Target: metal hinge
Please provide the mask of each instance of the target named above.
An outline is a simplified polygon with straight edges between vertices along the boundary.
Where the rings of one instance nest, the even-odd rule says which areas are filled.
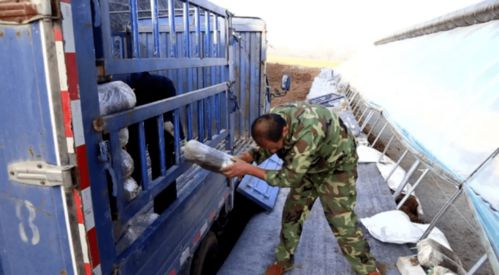
[[[59,1],[53,0],[49,1],[45,0],[0,0],[0,24],[25,24],[36,21],[44,19],[60,19]]]
[[[27,161],[23,162],[19,162],[11,164],[8,167],[9,178],[10,180],[26,184],[45,186],[71,186],[72,182],[72,178],[71,171],[74,166],[70,165],[66,166],[57,166],[48,164],[42,161]]]

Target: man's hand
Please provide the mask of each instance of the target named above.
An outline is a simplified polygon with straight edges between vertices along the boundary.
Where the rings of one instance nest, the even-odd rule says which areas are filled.
[[[244,175],[248,174],[249,169],[248,166],[251,168],[253,166],[244,161],[239,158],[233,158],[234,164],[231,165],[223,169],[222,171],[225,176],[229,178],[238,177],[240,180]]]
[[[243,161],[237,158],[233,158],[234,162],[235,163],[227,167],[222,170],[222,173],[229,178],[236,177],[240,179],[245,175],[251,175],[263,180],[265,180],[265,178],[266,174],[264,169],[258,167]]]
[[[248,163],[252,163],[253,161],[253,157],[250,152],[244,152],[240,153],[237,157],[239,159],[243,161]]]

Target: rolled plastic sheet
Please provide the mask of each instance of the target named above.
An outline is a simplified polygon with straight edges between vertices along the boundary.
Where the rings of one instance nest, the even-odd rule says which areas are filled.
[[[226,167],[234,163],[232,156],[224,152],[211,147],[195,140],[189,140],[186,144],[182,149],[185,159],[189,160],[210,171],[219,172]]]
[[[139,193],[140,193],[142,189],[132,177],[128,177],[125,181],[123,187],[125,192],[124,192],[126,200],[130,201],[136,198]]]
[[[131,176],[134,170],[134,161],[130,154],[125,150],[123,149],[121,149],[121,160],[122,158],[121,167],[121,171],[124,178],[127,178]]]
[[[101,115],[106,115],[114,113],[132,108],[136,105],[136,97],[133,91],[130,86],[125,83],[121,81],[114,81],[107,83],[98,85],[99,110]]]
[[[119,132],[118,134],[121,147],[123,147],[127,145],[129,140],[129,133],[128,128],[122,128]]]

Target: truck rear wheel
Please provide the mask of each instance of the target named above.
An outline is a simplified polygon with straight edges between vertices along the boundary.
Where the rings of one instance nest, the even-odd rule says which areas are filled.
[[[216,274],[218,266],[218,256],[219,252],[218,241],[216,235],[210,230],[196,251],[193,258],[192,263],[190,275],[203,275]]]

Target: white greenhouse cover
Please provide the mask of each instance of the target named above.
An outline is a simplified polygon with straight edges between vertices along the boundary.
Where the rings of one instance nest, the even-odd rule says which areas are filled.
[[[385,115],[400,131],[414,147],[459,179],[464,180],[490,155],[499,147],[499,20],[464,27],[371,47],[338,68],[343,80],[347,80],[366,99],[372,104],[382,108]],[[499,158],[497,155],[472,179],[467,188],[469,196],[479,196],[472,200],[496,253],[499,251]],[[477,208],[476,203],[482,204]]]

